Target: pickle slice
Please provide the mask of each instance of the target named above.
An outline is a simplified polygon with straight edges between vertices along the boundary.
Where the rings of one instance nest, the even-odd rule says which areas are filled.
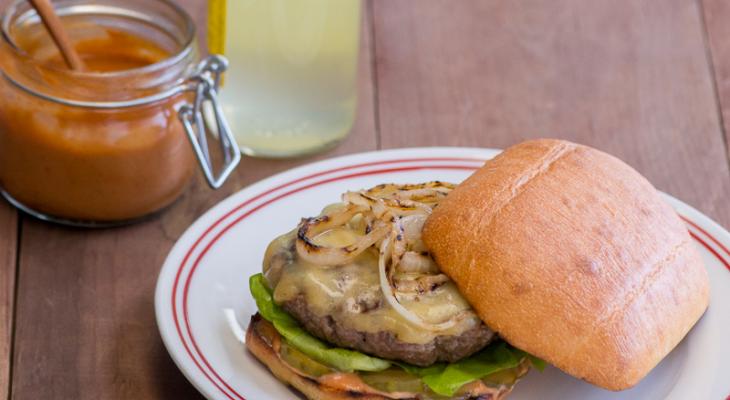
[[[279,352],[281,359],[291,366],[309,376],[317,377],[334,372],[335,370],[314,360],[295,348],[291,346],[284,340],[282,340],[280,350]]]

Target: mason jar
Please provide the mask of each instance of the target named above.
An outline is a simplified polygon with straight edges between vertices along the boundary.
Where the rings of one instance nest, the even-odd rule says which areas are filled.
[[[183,193],[195,172],[197,160],[211,186],[219,187],[241,158],[217,103],[218,78],[227,65],[225,59],[217,56],[199,60],[194,23],[182,9],[170,1],[128,0],[54,0],[54,5],[86,67],[82,72],[66,68],[38,16],[26,0],[20,0],[11,5],[2,16],[2,36],[0,44],[0,186],[2,195],[19,209],[42,219],[76,225],[108,225],[132,221],[166,207]],[[207,145],[217,139],[223,155],[222,166],[214,173]]]

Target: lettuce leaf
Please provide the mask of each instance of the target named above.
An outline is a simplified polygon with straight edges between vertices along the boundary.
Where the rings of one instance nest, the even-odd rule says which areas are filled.
[[[359,352],[340,348],[333,348],[313,336],[300,327],[296,320],[274,303],[271,293],[262,274],[257,274],[250,277],[249,281],[250,289],[262,317],[272,323],[277,331],[285,338],[290,345],[315,360],[344,372],[363,371],[381,371],[390,367],[391,363],[382,359],[369,356]]]
[[[402,362],[393,361],[393,363],[397,365],[407,372],[411,374],[422,378],[422,377],[430,375],[437,375],[443,372],[446,368],[448,364],[444,363],[436,363],[430,366],[426,367],[420,367],[410,364]]]
[[[449,364],[440,373],[424,375],[422,379],[430,389],[439,394],[446,396],[453,396],[463,385],[496,372],[517,367],[525,357],[524,353],[512,347],[502,340],[491,344],[479,352],[463,360]]]
[[[532,367],[533,367],[538,370],[538,371],[543,372],[547,365],[547,362],[537,357],[527,353],[527,357],[529,357]]]

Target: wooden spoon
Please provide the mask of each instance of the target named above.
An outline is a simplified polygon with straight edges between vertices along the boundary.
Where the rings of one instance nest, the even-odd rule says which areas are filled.
[[[68,67],[73,70],[80,71],[84,70],[84,66],[83,62],[74,48],[61,22],[49,0],[29,0],[29,1],[40,17],[46,29],[49,33],[59,50]]]

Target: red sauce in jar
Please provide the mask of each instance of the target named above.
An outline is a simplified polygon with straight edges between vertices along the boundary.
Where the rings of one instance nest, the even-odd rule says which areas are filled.
[[[177,96],[149,105],[107,110],[70,106],[43,99],[2,81],[0,85],[0,187],[17,201],[34,210],[55,217],[74,220],[108,222],[128,220],[151,213],[169,204],[180,195],[187,185],[193,172],[194,160],[191,149],[174,107],[183,97]],[[66,89],[73,89],[86,74],[130,71],[156,63],[171,56],[170,52],[148,39],[117,29],[96,27],[84,30],[86,37],[75,40],[75,47],[85,64],[86,70],[79,76],[56,74],[41,75],[53,95],[66,98]],[[15,43],[41,66],[50,70],[67,68],[44,32],[28,28],[27,32],[16,32]],[[104,85],[92,86],[92,92],[101,97],[111,97],[141,83],[134,78],[122,76],[118,79],[106,80]],[[0,57],[14,57],[10,48],[0,50]],[[11,76],[15,71],[6,64],[6,73]]]

